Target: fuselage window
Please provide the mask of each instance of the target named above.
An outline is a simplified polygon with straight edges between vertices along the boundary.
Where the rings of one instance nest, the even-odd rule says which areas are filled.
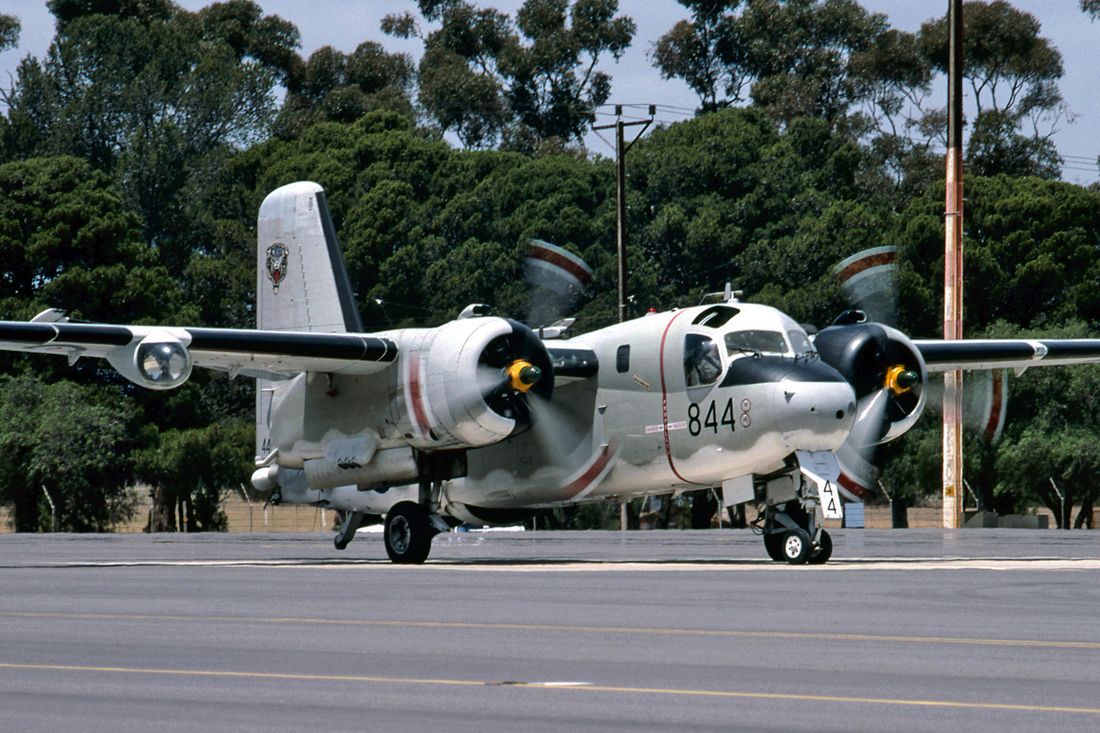
[[[788,347],[782,333],[763,330],[745,330],[732,332],[725,334],[725,341],[727,352],[730,356],[736,356],[747,353],[754,354],[783,354],[788,353]]]
[[[684,365],[686,381],[689,387],[706,385],[714,383],[720,375],[722,370],[721,359],[717,345],[711,338],[698,334],[686,334],[684,348]]]
[[[616,351],[616,368],[618,373],[625,373],[629,370],[630,352],[630,345],[620,345]]]

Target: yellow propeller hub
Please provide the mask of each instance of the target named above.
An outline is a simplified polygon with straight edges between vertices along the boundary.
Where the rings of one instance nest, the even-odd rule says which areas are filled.
[[[516,390],[524,393],[531,389],[539,380],[542,376],[542,372],[540,368],[523,359],[519,359],[512,363],[506,370],[512,388]]]
[[[896,365],[887,370],[884,386],[896,395],[904,394],[909,391],[920,382],[920,378],[919,374],[911,370],[906,369],[905,365]]]

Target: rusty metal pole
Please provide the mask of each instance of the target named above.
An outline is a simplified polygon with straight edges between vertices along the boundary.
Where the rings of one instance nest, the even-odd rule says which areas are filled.
[[[962,339],[963,299],[963,177],[962,98],[963,34],[962,0],[949,0],[948,137],[946,159],[944,293],[944,339]],[[952,370],[944,374],[943,421],[943,473],[942,477],[943,525],[946,529],[962,527],[963,483],[962,404],[962,370]]]

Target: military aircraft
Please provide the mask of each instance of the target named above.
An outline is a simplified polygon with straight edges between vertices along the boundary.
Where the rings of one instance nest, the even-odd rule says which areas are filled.
[[[753,501],[761,510],[765,550],[776,561],[825,563],[833,550],[822,520],[841,516],[842,457],[897,438],[914,425],[925,405],[929,373],[954,369],[1015,368],[1100,361],[1100,340],[912,340],[899,331],[849,312],[814,336],[778,309],[740,301],[729,291],[718,302],[655,313],[567,339],[567,320],[538,330],[473,305],[442,326],[364,333],[321,186],[299,181],[272,191],[261,205],[258,220],[257,326],[255,330],[71,323],[58,311],[48,310],[28,322],[0,321],[0,349],[62,355],[74,364],[80,358],[103,357],[123,376],[146,389],[171,389],[184,383],[196,366],[256,379],[256,469],[251,484],[277,501],[323,506],[347,512],[334,544],[344,549],[367,514],[384,515],[385,550],[395,563],[425,562],[434,535],[462,522],[477,525],[512,523],[541,508],[720,486],[724,506]],[[577,258],[547,245],[540,258],[582,281],[587,273]]]

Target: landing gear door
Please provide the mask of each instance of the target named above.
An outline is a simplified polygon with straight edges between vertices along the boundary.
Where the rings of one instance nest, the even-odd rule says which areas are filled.
[[[825,519],[843,519],[843,507],[837,487],[840,470],[836,457],[832,452],[824,451],[820,452],[798,451],[797,456],[801,473],[817,487],[817,492],[822,512]]]

